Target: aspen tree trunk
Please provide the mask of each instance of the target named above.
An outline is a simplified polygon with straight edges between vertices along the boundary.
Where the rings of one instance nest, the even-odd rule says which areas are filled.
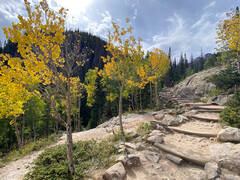
[[[81,99],[82,98],[78,97],[78,106],[79,112],[77,118],[78,123],[77,127],[77,131],[80,131],[81,129]]]
[[[70,80],[68,77],[68,85],[67,89],[68,88],[66,93],[67,105],[67,121],[66,125],[67,137],[67,144],[66,142],[67,150],[67,155],[68,165],[71,175],[74,175],[75,171],[73,161],[73,151],[72,153],[73,145],[72,135],[71,118],[71,107],[70,90]]]
[[[32,120],[32,127],[34,138],[34,143],[36,140],[36,130],[34,122],[34,120]]]
[[[141,88],[140,90],[140,95],[139,93],[140,99],[140,108],[142,111],[142,101]]]
[[[22,148],[22,144],[20,132],[17,126],[16,119],[15,120],[14,125],[15,129],[15,133],[17,138],[18,145],[18,149],[21,150]]]
[[[136,89],[134,92],[134,103],[137,111],[139,109],[138,98],[138,93]]]
[[[122,104],[123,90],[123,85],[121,85],[120,89],[119,104],[119,120],[120,124],[121,138],[123,138],[125,136],[124,133],[122,119],[122,110],[123,112],[122,108]]]
[[[135,108],[134,103],[134,93],[132,91],[131,96],[131,98],[132,110],[136,109]]]
[[[150,81],[150,105],[152,108],[152,83]]]
[[[23,116],[22,120],[23,118],[22,122],[21,133],[21,141],[23,147],[24,144],[24,134],[25,124],[25,120]]]
[[[46,118],[46,130],[45,131],[47,139],[49,135],[49,120],[50,119]]]
[[[156,106],[158,107],[159,106],[159,102],[158,91],[158,83],[156,81],[155,86],[155,98]]]
[[[58,135],[58,121],[56,117],[55,122],[55,134]]]

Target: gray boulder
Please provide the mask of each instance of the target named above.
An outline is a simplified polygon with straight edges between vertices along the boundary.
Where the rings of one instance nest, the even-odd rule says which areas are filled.
[[[240,140],[240,129],[231,127],[227,127],[223,129],[218,133],[217,139],[220,141],[225,142],[238,142],[239,144]]]
[[[154,115],[154,118],[157,120],[162,120],[163,119],[165,115],[163,114],[158,114]]]
[[[227,101],[234,95],[217,95],[219,96],[214,96],[209,99],[208,102],[209,104],[224,105],[228,102]]]
[[[206,162],[204,169],[206,173],[206,179],[209,180],[214,180],[219,177],[220,177],[221,171],[221,170],[217,163],[215,162],[208,162],[207,164]]]
[[[157,143],[161,143],[159,144],[163,143],[164,140],[163,139],[160,135],[156,135],[148,137],[147,141],[150,143],[154,144]]]
[[[240,166],[240,144],[227,143],[224,143],[220,144],[214,144],[210,145],[209,149],[211,154],[211,159],[219,164],[220,166],[229,170],[237,173],[240,174],[240,170],[239,172]]]
[[[122,163],[120,162],[118,162],[118,163],[114,165],[108,169],[107,169],[103,175],[103,179],[106,180],[124,180],[124,179],[126,176],[126,171]]]
[[[168,126],[178,126],[180,124],[182,119],[181,118],[177,118],[171,115],[164,115],[166,116],[162,119],[161,123]]]
[[[149,151],[145,152],[145,158],[151,162],[158,163],[161,158],[160,154]]]
[[[148,135],[151,136],[157,136],[155,135],[162,136],[166,135],[159,130],[154,130]]]

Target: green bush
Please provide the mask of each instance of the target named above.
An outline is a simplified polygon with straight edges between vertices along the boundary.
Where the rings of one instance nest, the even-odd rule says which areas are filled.
[[[223,125],[226,125],[234,127],[240,128],[240,92],[237,92],[227,103],[227,108],[226,108],[222,111],[220,115],[221,121]]]
[[[116,153],[116,149],[112,142],[108,141],[97,142],[92,140],[93,141],[89,141],[79,142],[73,145],[73,156],[75,167],[75,174],[72,178],[68,170],[67,160],[66,153],[66,146],[64,145],[59,146],[47,149],[39,156],[35,162],[35,165],[32,171],[25,176],[25,180],[57,180],[80,179],[85,178],[89,171],[100,168],[106,168],[112,165],[115,160],[113,155]]]
[[[228,107],[222,111],[220,116],[221,118],[222,124],[224,125],[240,128],[240,107],[232,108],[234,107]]]
[[[212,89],[209,93],[208,96],[208,97],[217,96],[221,94],[224,94],[224,90],[217,88]]]
[[[142,123],[138,126],[137,130],[137,134],[140,136],[145,136],[149,133],[151,132],[152,128],[150,124],[148,123]]]
[[[238,86],[240,85],[240,76],[236,70],[236,69],[233,68],[229,66],[227,69],[221,71],[217,74],[214,75],[209,78],[209,82],[210,81],[215,84],[217,88],[227,90],[235,87],[235,85]]]
[[[114,133],[112,139],[113,142],[116,142],[121,140],[126,142],[127,140],[127,142],[132,140],[134,137],[131,135],[133,134],[125,133],[125,135],[123,138],[121,135],[121,131],[118,131]]]
[[[37,151],[50,145],[58,141],[59,137],[61,136],[60,134],[58,135],[53,134],[47,138],[42,138],[35,142],[34,141],[27,144],[23,146],[21,150],[13,150],[10,152],[5,156],[1,159],[0,160],[0,166],[4,166],[7,163],[11,161],[17,160],[27,155],[32,153],[33,151]]]

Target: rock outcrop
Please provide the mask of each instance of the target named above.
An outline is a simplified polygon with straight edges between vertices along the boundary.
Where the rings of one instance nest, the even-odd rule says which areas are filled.
[[[173,88],[172,92],[175,96],[183,98],[188,98],[193,97],[191,98],[198,97],[202,97],[208,94],[215,86],[213,83],[207,81],[208,77],[212,75],[216,74],[222,70],[222,68],[217,67],[215,68],[210,69],[203,71],[202,71],[186,78],[186,79],[178,84]]]

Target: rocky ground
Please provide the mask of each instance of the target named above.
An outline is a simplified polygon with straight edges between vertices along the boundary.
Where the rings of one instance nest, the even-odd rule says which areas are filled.
[[[219,112],[224,109],[224,106],[218,106],[205,103],[198,103],[190,102],[179,104],[181,108],[177,110],[172,109],[152,113],[155,120],[150,121],[154,130],[149,133],[146,141],[140,137],[130,143],[122,144],[118,146],[126,150],[120,150],[120,152],[128,152],[119,157],[118,164],[101,174],[96,179],[101,179],[102,175],[107,179],[114,179],[113,176],[121,177],[130,180],[152,179],[161,180],[188,180],[213,179],[240,180],[240,129],[227,127],[223,129],[218,122],[219,116]],[[181,115],[178,114],[180,111]],[[122,171],[117,170],[122,169]]]

